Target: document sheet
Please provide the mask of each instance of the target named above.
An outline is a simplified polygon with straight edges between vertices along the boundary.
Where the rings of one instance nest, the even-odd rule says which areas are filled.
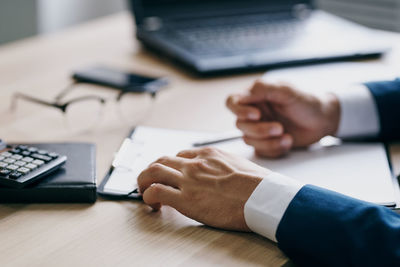
[[[280,159],[264,159],[255,156],[253,148],[245,144],[241,139],[220,143],[213,146],[246,158],[260,165],[308,184],[312,184],[363,200],[383,205],[394,205],[398,200],[397,180],[392,176],[384,145],[379,143],[349,143],[341,144],[337,139],[325,138],[319,143],[314,145],[307,149],[293,151],[285,157]],[[212,138],[217,135],[212,133],[183,131],[143,127],[137,127],[131,137],[125,140],[113,162],[114,170],[104,188],[108,193],[127,194],[137,187],[137,176],[150,164],[163,155],[175,156],[181,150],[192,148],[193,143]]]

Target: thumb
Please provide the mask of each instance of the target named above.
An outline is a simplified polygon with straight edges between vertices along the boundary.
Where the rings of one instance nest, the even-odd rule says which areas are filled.
[[[294,98],[296,94],[295,90],[288,86],[282,85],[278,85],[266,83],[258,79],[250,90],[248,95],[244,97],[240,100],[241,104],[253,104],[267,101],[268,102],[279,104],[286,104],[290,102]]]

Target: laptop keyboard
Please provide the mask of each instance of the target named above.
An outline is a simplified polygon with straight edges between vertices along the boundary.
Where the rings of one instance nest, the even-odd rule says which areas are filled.
[[[272,49],[280,46],[283,42],[291,40],[299,31],[301,21],[292,19],[291,20],[271,21],[257,21],[256,23],[234,24],[222,24],[213,26],[207,25],[200,25],[176,28],[167,32],[169,39],[184,47],[193,53],[203,55],[211,55],[215,54],[230,55],[247,52],[253,52],[259,50]]]

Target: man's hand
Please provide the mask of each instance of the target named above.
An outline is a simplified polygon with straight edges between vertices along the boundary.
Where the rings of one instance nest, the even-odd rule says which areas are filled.
[[[139,175],[138,180],[139,189],[143,196],[143,200],[155,210],[160,209],[161,205],[171,206],[186,216],[207,225],[228,230],[249,231],[244,218],[244,205],[261,180],[272,172],[247,160],[213,148],[203,148],[180,152],[176,157],[165,157],[161,158],[151,165]]]
[[[340,116],[340,106],[338,100],[334,95],[330,94],[320,97],[296,90],[288,86],[268,84],[257,80],[247,95],[231,95],[227,100],[227,106],[237,117],[237,127],[244,133],[244,141],[255,148],[257,154],[261,156],[272,157],[278,157],[283,155],[289,151],[292,147],[305,147],[318,141],[323,137],[329,135],[333,135],[337,132]]]

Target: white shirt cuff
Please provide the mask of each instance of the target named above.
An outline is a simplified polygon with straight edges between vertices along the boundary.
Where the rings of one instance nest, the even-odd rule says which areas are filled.
[[[369,137],[375,137],[379,134],[380,128],[380,124],[376,104],[372,95],[366,86],[362,85],[358,85],[343,91],[335,92],[335,94],[338,98],[341,108],[341,116],[338,131],[336,136],[340,138]]]
[[[277,173],[272,173],[263,179],[255,189],[246,203],[244,209],[244,213],[246,224],[252,231],[261,235],[277,243],[276,236],[276,232],[280,222],[288,206],[298,192],[305,184]]]

